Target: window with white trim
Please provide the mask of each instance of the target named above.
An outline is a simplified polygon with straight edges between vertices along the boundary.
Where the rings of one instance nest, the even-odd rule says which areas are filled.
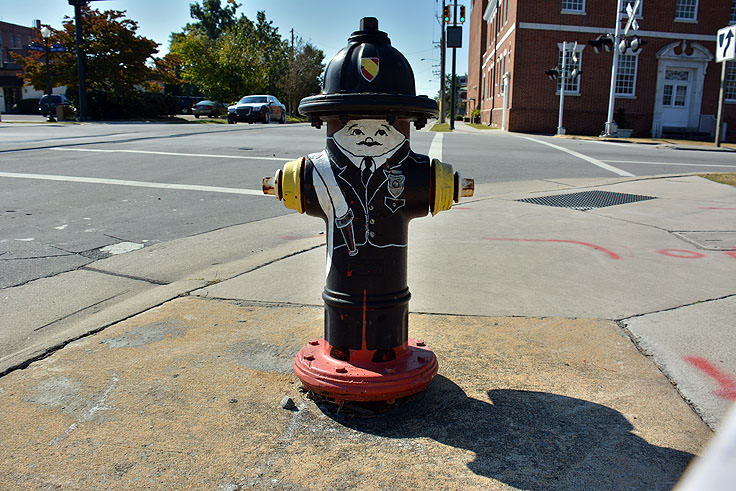
[[[638,56],[633,54],[619,54],[617,68],[615,90],[616,95],[623,96],[634,96],[635,94],[636,77],[637,73]]]
[[[724,92],[724,96],[727,101],[732,102],[736,102],[736,62],[732,61],[728,61],[726,67],[726,72]]]
[[[634,5],[636,2],[636,0],[624,0],[622,7],[624,12],[626,12],[626,7],[630,4],[633,10]],[[644,0],[640,0],[639,3],[639,8],[637,14],[637,18],[641,18],[642,17],[643,7]]]
[[[695,21],[697,18],[698,0],[677,0],[675,14],[675,20]]]
[[[562,0],[562,12],[566,12],[585,13],[585,0]]]
[[[569,76],[576,67],[579,72],[581,69],[582,57],[582,47],[577,48],[577,65],[573,60],[573,50],[569,46],[566,52],[565,69]],[[580,81],[581,75],[579,75],[573,79],[570,77],[565,77],[565,94],[580,94]],[[558,67],[561,69],[563,65],[563,53],[561,47],[560,47],[558,59]],[[557,92],[559,95],[563,77],[561,76],[557,78]]]

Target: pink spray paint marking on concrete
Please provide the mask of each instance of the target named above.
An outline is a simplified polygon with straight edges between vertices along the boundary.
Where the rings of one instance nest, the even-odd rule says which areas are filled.
[[[528,242],[555,243],[564,243],[580,245],[594,249],[604,253],[610,258],[616,260],[621,259],[621,256],[601,246],[585,242],[572,240],[552,239],[538,239],[516,238],[484,238],[485,240],[494,241]]]
[[[683,359],[713,379],[720,387],[712,393],[718,397],[729,400],[736,400],[736,379],[718,369],[715,365],[705,358],[692,356],[687,356]]]

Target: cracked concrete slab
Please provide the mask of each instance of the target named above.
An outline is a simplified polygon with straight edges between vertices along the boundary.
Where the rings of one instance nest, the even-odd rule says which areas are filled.
[[[424,339],[439,357],[440,371],[428,390],[376,418],[363,418],[348,407],[338,414],[334,406],[316,404],[299,392],[296,376],[285,369],[301,345],[322,333],[322,308],[264,306],[187,297],[174,300],[68,345],[48,358],[0,378],[0,436],[0,488],[144,488],[161,486],[212,489],[422,489],[429,483],[446,489],[671,489],[693,456],[698,455],[711,433],[648,358],[643,357],[614,322],[597,320],[410,315],[410,335]],[[284,395],[296,402],[292,410],[281,409]]]
[[[629,330],[634,340],[644,353],[651,356],[673,382],[682,395],[696,410],[707,424],[716,429],[736,398],[736,363],[736,295],[727,298],[704,302],[624,320],[622,324]]]

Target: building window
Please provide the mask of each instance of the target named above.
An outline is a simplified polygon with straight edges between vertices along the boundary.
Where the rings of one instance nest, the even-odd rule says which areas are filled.
[[[615,91],[616,95],[625,96],[634,96],[635,94],[636,77],[637,73],[638,57],[637,55],[625,54],[618,54],[618,63],[616,77]]]
[[[581,71],[581,54],[582,46],[577,51],[577,64],[573,60],[573,49],[568,48],[566,52],[565,68],[567,75],[571,74],[576,67],[578,71]],[[565,94],[580,94],[580,80],[581,74],[574,78],[569,77],[565,77]],[[560,46],[558,61],[558,67],[563,67],[563,53]],[[559,93],[563,77],[557,77],[557,92]]]
[[[622,7],[624,12],[626,12],[627,5],[631,5],[632,10],[636,2],[636,0],[624,0]],[[640,0],[639,3],[639,8],[637,12],[637,18],[642,18],[643,6],[644,1]]]
[[[585,0],[562,0],[562,12],[566,12],[583,13],[585,12]]]
[[[503,76],[505,72],[506,57],[505,56],[501,58],[500,65],[500,69],[498,72],[498,77],[499,95],[503,95]]]
[[[728,61],[726,66],[725,91],[724,95],[726,100],[730,102],[736,102],[736,62],[732,61]]]
[[[697,14],[698,0],[677,0],[675,14],[675,20],[686,21],[693,21],[697,20]]]
[[[730,12],[730,22],[731,24],[736,23],[736,0],[732,0],[732,4]]]

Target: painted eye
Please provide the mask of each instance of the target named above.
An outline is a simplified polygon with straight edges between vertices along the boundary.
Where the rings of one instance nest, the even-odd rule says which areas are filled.
[[[375,136],[387,136],[386,130],[380,129],[376,131]]]
[[[355,136],[359,136],[364,135],[364,132],[362,130],[355,128],[357,129],[353,129],[350,133],[350,135]]]

